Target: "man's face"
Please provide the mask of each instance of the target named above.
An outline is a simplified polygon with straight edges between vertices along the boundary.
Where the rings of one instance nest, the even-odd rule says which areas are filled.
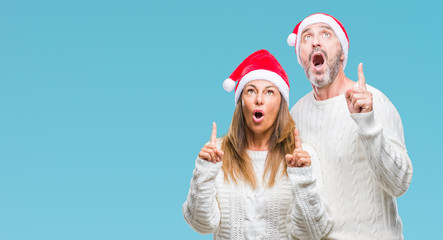
[[[339,71],[340,64],[344,60],[344,56],[340,42],[331,27],[324,23],[316,23],[306,27],[301,34],[300,47],[300,58],[302,62],[302,65],[308,78],[315,87],[319,88],[323,88],[330,85],[335,79]]]

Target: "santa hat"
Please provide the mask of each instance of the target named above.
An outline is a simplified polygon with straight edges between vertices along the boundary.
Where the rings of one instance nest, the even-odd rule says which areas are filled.
[[[345,57],[343,61],[343,69],[345,68],[347,61],[349,46],[349,41],[348,36],[343,26],[337,19],[330,15],[323,13],[316,13],[307,17],[296,25],[292,33],[287,37],[287,42],[289,46],[295,47],[296,52],[298,61],[301,66],[300,51],[300,37],[298,37],[299,32],[301,34],[306,27],[312,24],[319,23],[324,23],[329,25],[333,30],[340,42],[342,47],[343,52]]]
[[[266,50],[259,50],[248,56],[223,83],[223,88],[230,93],[235,87],[235,103],[236,105],[244,87],[249,82],[255,80],[266,80],[274,84],[279,90],[289,106],[289,84],[288,77],[286,73],[275,57]]]

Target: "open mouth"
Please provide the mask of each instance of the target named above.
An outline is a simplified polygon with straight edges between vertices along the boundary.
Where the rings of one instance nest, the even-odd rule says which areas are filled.
[[[312,63],[314,67],[314,68],[316,71],[320,71],[322,68],[324,64],[325,59],[323,54],[320,52],[316,53],[312,56]]]
[[[259,110],[254,110],[253,115],[253,120],[257,123],[261,122],[264,118],[264,114],[263,111]]]

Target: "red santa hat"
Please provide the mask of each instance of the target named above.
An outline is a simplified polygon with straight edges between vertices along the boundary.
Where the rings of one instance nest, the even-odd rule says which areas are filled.
[[[307,17],[296,25],[292,33],[287,37],[287,42],[289,46],[295,47],[296,52],[298,61],[301,66],[300,51],[300,37],[298,37],[299,32],[301,34],[306,27],[312,24],[317,23],[324,23],[329,25],[333,30],[340,42],[342,47],[343,52],[345,57],[343,63],[343,70],[345,67],[347,62],[349,46],[349,41],[348,36],[343,26],[337,19],[330,15],[323,13],[316,13]]]
[[[235,103],[236,105],[244,87],[249,82],[255,80],[266,80],[274,84],[279,90],[288,105],[289,105],[289,84],[288,77],[286,73],[275,57],[266,50],[259,50],[248,56],[223,83],[223,88],[230,93],[235,87]]]

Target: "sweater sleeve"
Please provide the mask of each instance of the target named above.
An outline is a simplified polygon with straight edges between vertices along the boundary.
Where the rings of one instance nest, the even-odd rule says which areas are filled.
[[[288,174],[291,184],[293,195],[294,196],[289,213],[287,224],[288,232],[291,239],[320,239],[328,234],[332,227],[332,220],[329,215],[327,210],[327,206],[320,192],[322,184],[321,172],[317,155],[314,151],[307,150],[304,144],[303,148],[311,154],[311,166],[299,168],[295,167],[291,167],[287,169]]]
[[[197,158],[193,174],[187,199],[183,205],[183,215],[188,224],[196,231],[202,234],[207,234],[215,232],[218,229],[220,221],[220,211],[218,203],[216,199],[216,194],[215,179],[221,168],[222,162],[216,164]]]
[[[384,190],[390,195],[397,198],[406,192],[410,184],[412,177],[413,168],[405,146],[403,128],[399,114],[393,104],[383,95],[376,99],[374,94],[373,112],[365,113],[350,114],[357,125],[360,138],[365,152],[367,156],[367,162],[377,181],[382,185]]]

